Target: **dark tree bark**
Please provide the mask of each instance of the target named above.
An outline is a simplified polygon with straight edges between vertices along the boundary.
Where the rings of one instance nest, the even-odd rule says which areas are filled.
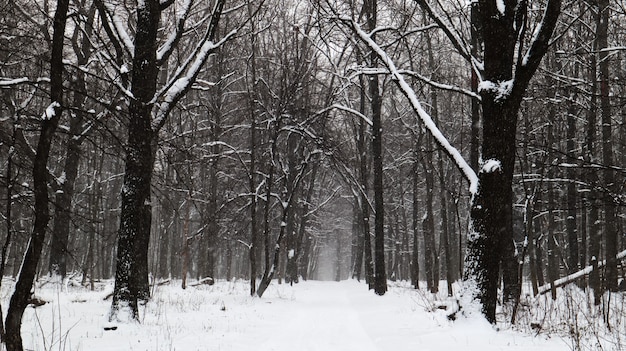
[[[294,183],[292,187],[293,191],[289,193],[287,198],[283,205],[281,219],[280,231],[278,237],[274,246],[273,257],[272,261],[267,265],[257,291],[257,295],[261,297],[269,286],[278,267],[282,243],[286,234],[286,220],[294,200],[296,197],[296,192],[299,188],[300,183],[308,164],[309,159],[307,157],[300,166],[294,179]]]
[[[374,283],[374,266],[371,247],[370,224],[370,206],[368,198],[369,180],[366,134],[366,122],[361,119],[359,121],[359,128],[357,142],[357,148],[359,155],[359,171],[361,191],[360,196],[361,216],[362,224],[361,224],[363,240],[364,260],[365,276],[369,289],[373,289]],[[364,114],[366,97],[364,89],[362,87],[360,99],[360,112]],[[360,78],[361,87],[366,86],[362,75]]]
[[[54,17],[53,28],[52,48],[50,64],[50,91],[51,103],[42,116],[41,129],[37,146],[33,169],[33,180],[35,203],[35,219],[32,234],[23,260],[14,292],[10,300],[5,326],[6,337],[5,344],[7,351],[22,351],[21,325],[23,313],[27,305],[40,257],[49,220],[48,174],[47,165],[52,141],[62,113],[64,92],[63,83],[63,58],[64,36],[69,5],[69,0],[59,0]]]
[[[126,152],[126,165],[122,195],[120,226],[118,234],[118,244],[114,294],[109,320],[117,320],[119,309],[129,308],[133,319],[138,319],[138,299],[147,298],[149,293],[147,285],[147,274],[143,276],[142,264],[147,253],[150,236],[151,210],[150,202],[151,180],[155,154],[156,134],[152,129],[152,100],[156,91],[158,69],[156,61],[157,35],[160,19],[160,5],[158,0],[146,0],[143,7],[137,7],[137,31],[135,37],[135,50],[133,59],[132,82],[132,93],[135,98],[130,101],[129,112],[128,141]]]
[[[453,294],[452,284],[454,280],[453,273],[452,255],[450,245],[450,240],[448,226],[448,221],[447,198],[445,184],[445,180],[442,156],[440,151],[438,154],[438,161],[439,181],[441,210],[440,208],[441,220],[441,226],[440,241],[443,248],[445,257],[447,290],[448,296],[452,298]]]
[[[54,220],[50,246],[50,257],[48,270],[50,274],[57,274],[64,278],[67,270],[68,240],[70,231],[71,213],[75,185],[81,153],[81,145],[87,135],[83,132],[85,117],[83,109],[87,102],[85,72],[79,69],[74,73],[76,77],[73,87],[74,93],[72,104],[77,110],[71,120],[64,168],[65,180],[60,184],[61,190],[56,192]],[[92,32],[96,6],[92,6],[87,16],[87,22],[85,27],[84,37],[80,46],[76,42],[74,53],[77,58],[77,65],[80,67],[88,64],[91,48],[90,36]]]
[[[352,278],[360,282],[361,281],[363,264],[364,248],[364,238],[362,234],[363,232],[362,225],[361,210],[359,204],[360,203],[359,199],[355,195],[355,203],[353,209],[353,226],[352,224],[354,238],[353,241],[353,253],[352,274]]]
[[[286,249],[283,256],[285,261],[283,265],[284,278],[286,283],[292,284],[297,278],[297,270],[295,273],[296,275],[292,275],[294,272],[293,267],[295,267],[297,243],[296,228],[296,205],[289,212],[286,221]],[[303,151],[298,144],[298,140],[297,135],[292,133],[288,136],[287,145],[288,169],[286,189],[287,193],[291,193],[296,190],[292,188],[295,183],[295,178],[297,175],[297,166],[298,166],[296,154]]]
[[[257,217],[257,207],[256,180],[256,131],[257,127],[255,105],[255,97],[254,93],[257,79],[256,74],[256,42],[257,38],[254,34],[250,36],[251,40],[250,79],[248,94],[248,103],[251,122],[250,131],[250,159],[248,183],[251,195],[250,206],[250,245],[249,250],[250,274],[250,295],[254,296],[256,292],[257,263],[258,252],[260,249],[260,241],[258,236]],[[252,5],[248,2],[247,8],[250,17],[252,13]],[[252,32],[255,33],[255,21],[252,19],[251,24]]]
[[[298,231],[296,243],[295,253],[294,257],[289,258],[287,265],[287,273],[293,283],[298,283],[301,270],[299,267],[301,267],[300,261],[303,260],[305,242],[311,242],[307,238],[306,230],[308,223],[309,211],[309,207],[312,200],[319,164],[315,163],[312,167],[306,192],[306,197],[304,203],[300,209],[300,222],[298,226]]]
[[[157,44],[160,16],[163,6],[158,0],[148,0],[138,3],[136,10],[137,18],[133,57],[131,98],[129,105],[129,119],[125,169],[119,231],[114,293],[109,318],[110,322],[119,319],[121,309],[128,309],[129,318],[138,319],[138,299],[149,299],[148,270],[148,253],[151,225],[151,181],[159,132],[172,110],[191,88],[205,62],[216,47],[204,44],[214,41],[225,0],[218,0],[210,16],[205,34],[199,43],[198,49],[189,58],[194,63],[185,68],[184,77],[172,82],[172,86],[160,96],[155,96],[159,68],[167,59],[172,50],[165,51],[157,62]],[[179,19],[178,26],[184,27],[184,16]],[[154,98],[159,98],[160,103],[155,109]],[[177,37],[174,44],[181,38]],[[183,30],[177,33],[182,35]]]
[[[568,273],[572,274],[578,271],[586,263],[583,261],[579,261],[580,257],[579,248],[579,239],[577,227],[577,197],[576,185],[570,181],[567,185],[567,210],[566,227],[568,242]],[[578,159],[575,155],[576,147],[575,141],[577,124],[576,126],[575,106],[576,94],[570,91],[569,87],[566,92],[570,101],[567,114],[567,137],[566,146],[569,159]],[[567,169],[567,175],[568,179],[577,179],[577,172],[573,167]],[[576,69],[575,76],[578,76],[578,69]]]
[[[480,128],[480,103],[477,99],[471,98],[471,121],[470,144],[470,165],[476,173],[479,171]],[[478,2],[475,1],[471,3],[470,16],[470,33],[471,55],[477,59],[480,50],[479,46],[481,41],[480,32],[481,24],[479,20],[478,9]],[[471,71],[471,91],[478,94],[479,77],[475,69],[472,66]]]
[[[500,269],[504,269],[505,299],[509,299],[519,291],[516,260],[513,255],[512,180],[514,171],[516,130],[519,110],[522,98],[530,81],[547,49],[560,12],[560,0],[552,0],[547,3],[540,29],[531,43],[525,56],[516,58],[516,44],[523,33],[527,9],[523,2],[517,7],[511,2],[505,2],[505,7],[501,13],[495,1],[479,0],[478,13],[484,49],[483,87],[480,91],[483,111],[482,116],[483,125],[482,156],[484,163],[478,175],[479,183],[471,209],[473,231],[468,242],[468,252],[465,279],[476,283],[478,290],[476,297],[482,304],[483,312],[489,322],[494,323]]]
[[[419,213],[418,182],[418,155],[417,157],[418,149],[417,141],[413,151],[412,182],[412,223],[413,241],[412,245],[411,272],[411,278],[412,284],[415,289],[419,289],[419,247],[418,243],[419,233],[419,221],[418,217]]]
[[[589,208],[587,220],[589,224],[588,232],[589,244],[589,264],[594,268],[589,276],[589,284],[594,294],[594,302],[597,306],[601,301],[602,290],[599,270],[598,267],[600,251],[601,239],[599,216],[599,202],[596,194],[589,192],[587,195],[586,204]],[[590,55],[589,71],[590,93],[590,104],[587,113],[586,148],[585,160],[590,163],[597,162],[596,148],[597,110],[598,101],[597,86],[597,65],[596,54]],[[586,175],[587,182],[593,186],[597,186],[598,182],[597,172],[593,170],[589,170]],[[597,12],[595,18],[596,28],[600,26],[600,12]],[[598,51],[598,41],[596,37],[593,44],[594,53]]]
[[[439,251],[436,244],[434,213],[433,200],[434,202],[434,170],[432,140],[431,136],[426,136],[426,147],[422,148],[424,175],[426,187],[426,197],[425,202],[426,212],[422,222],[422,229],[424,241],[424,267],[426,276],[427,288],[432,293],[437,293],[439,290]]]
[[[374,276],[374,289],[376,294],[383,295],[387,290],[387,280],[385,266],[384,231],[383,163],[382,140],[381,101],[378,76],[372,75],[368,77],[369,81],[369,92],[371,101],[372,123],[372,154],[374,181],[373,185],[374,197],[375,220],[374,233],[375,240],[374,257],[375,262],[374,267],[375,271]],[[377,0],[367,0],[366,5],[367,21],[369,29],[372,31],[375,29],[377,21]],[[377,67],[377,54],[371,51],[370,58],[370,63],[371,67]],[[375,40],[375,35],[372,33],[372,40]]]
[[[609,5],[609,0],[598,0],[599,21],[597,26],[598,56],[600,79],[600,103],[602,126],[602,145],[603,165],[608,168],[614,166],[613,161],[612,123],[609,78],[609,53],[605,50],[608,46],[608,32],[611,9]],[[618,261],[616,257],[618,250],[618,219],[616,215],[616,205],[613,199],[615,186],[615,177],[613,169],[606,169],[604,173],[603,181],[609,190],[604,196],[603,203],[604,213],[606,256],[606,266],[605,289],[612,291],[617,291],[618,285]]]

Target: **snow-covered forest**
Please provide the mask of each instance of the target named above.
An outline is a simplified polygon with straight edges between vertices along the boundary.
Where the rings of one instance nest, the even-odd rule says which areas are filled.
[[[626,350],[623,260],[626,254],[626,2],[620,0],[482,0],[346,1],[233,0],[6,0],[0,4],[0,336],[6,350],[249,349],[258,345],[251,330],[260,328],[279,340],[262,344],[261,349],[280,350],[307,342],[316,350],[416,349],[424,339],[423,348],[494,350],[513,345],[523,349]],[[221,335],[216,344],[202,344],[203,337]],[[319,338],[298,331],[308,325]],[[84,340],[98,338],[97,346]]]

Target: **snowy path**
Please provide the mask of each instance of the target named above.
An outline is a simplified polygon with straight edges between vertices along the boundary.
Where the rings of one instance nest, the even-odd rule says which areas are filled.
[[[376,348],[364,329],[360,320],[359,315],[354,306],[350,303],[346,286],[338,283],[325,283],[325,289],[314,289],[314,292],[308,291],[302,295],[299,308],[290,313],[292,317],[280,324],[285,326],[259,347],[259,351],[274,351],[291,349],[302,351],[326,351],[330,350],[359,351],[375,351]]]
[[[103,331],[110,302],[102,300],[112,283],[103,290],[94,292],[78,290],[68,292],[48,288],[39,290],[38,295],[51,302],[36,309],[29,308],[25,315],[22,333],[27,350],[41,350],[112,351],[158,351],[162,350],[195,351],[394,351],[399,350],[422,351],[458,350],[469,351],[558,351],[570,349],[563,339],[557,338],[535,337],[510,331],[497,332],[483,320],[462,318],[451,324],[440,310],[433,312],[422,294],[409,287],[394,286],[383,296],[378,296],[357,281],[323,282],[308,281],[291,286],[272,283],[263,298],[249,297],[246,282],[220,282],[213,286],[203,286],[183,290],[177,285],[159,287],[150,303],[142,310],[140,324],[121,324],[116,331]],[[0,296],[6,300],[9,295],[4,291]]]

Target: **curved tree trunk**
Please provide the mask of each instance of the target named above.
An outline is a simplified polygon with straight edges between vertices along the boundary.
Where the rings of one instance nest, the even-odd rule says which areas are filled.
[[[5,344],[8,351],[22,351],[21,326],[23,313],[28,303],[31,289],[41,255],[42,249],[49,220],[48,174],[47,166],[52,140],[60,119],[63,103],[63,43],[69,5],[69,0],[59,0],[54,17],[50,75],[51,103],[47,110],[43,114],[40,133],[33,168],[33,179],[35,203],[35,218],[33,230],[21,268],[14,292],[11,297],[6,320],[6,337]]]

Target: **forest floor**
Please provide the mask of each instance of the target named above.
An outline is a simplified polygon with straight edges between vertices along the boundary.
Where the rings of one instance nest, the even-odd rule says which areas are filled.
[[[340,282],[307,281],[291,286],[273,282],[263,298],[251,298],[248,293],[249,285],[244,281],[229,282],[219,281],[213,286],[202,285],[181,290],[180,281],[154,288],[152,300],[141,309],[140,323],[118,324],[116,330],[105,331],[110,301],[104,299],[112,290],[112,281],[97,284],[96,290],[50,284],[37,288],[36,295],[46,301],[45,305],[35,308],[29,307],[24,315],[22,332],[25,348],[29,350],[159,350],[264,351],[303,350],[336,351],[410,350],[415,351],[440,350],[488,351],[495,350],[573,350],[571,339],[556,332],[521,332],[503,324],[496,328],[477,316],[460,316],[454,321],[449,321],[445,311],[434,306],[438,298],[428,293],[412,289],[408,283],[392,283],[385,296],[377,296],[362,283],[349,280]],[[5,316],[9,295],[6,280],[1,295]]]

